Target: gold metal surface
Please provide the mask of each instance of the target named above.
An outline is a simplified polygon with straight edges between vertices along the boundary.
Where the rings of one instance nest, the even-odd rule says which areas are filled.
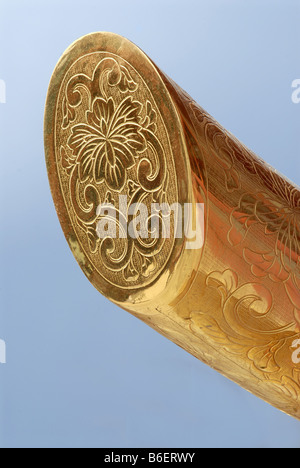
[[[95,33],[78,40],[62,56],[52,76],[47,98],[45,118],[45,151],[50,184],[58,215],[68,243],[86,276],[101,293],[204,362],[281,410],[300,419],[300,365],[297,352],[297,343],[300,338],[300,226],[300,193],[297,187],[261,160],[221,126],[170,79],[137,47],[126,39],[112,33]],[[205,204],[205,231],[203,247],[195,250],[187,249],[187,237],[174,238],[175,227],[172,219],[170,238],[98,238],[96,230],[98,217],[97,208],[103,202],[112,203],[120,213],[119,195],[127,196],[130,202],[143,203],[148,207],[153,203]]]

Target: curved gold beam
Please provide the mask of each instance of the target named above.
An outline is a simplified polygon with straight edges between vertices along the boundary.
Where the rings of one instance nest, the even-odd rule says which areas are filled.
[[[157,67],[138,47],[122,37],[109,33],[95,33],[80,39],[67,50],[60,60],[51,79],[45,112],[45,150],[51,188],[58,215],[67,240],[84,273],[101,293],[210,366],[283,411],[300,419],[300,279],[299,264],[300,242],[300,193],[298,187],[267,165],[220,125]],[[191,211],[183,211],[182,226],[173,212],[150,214],[145,224],[146,235],[141,235],[140,206],[150,209],[155,204],[170,207],[191,207]],[[103,234],[103,218],[107,228],[115,226],[119,235]],[[118,218],[101,211],[100,206],[114,208]],[[202,241],[194,244],[190,240],[198,232]],[[165,235],[169,219],[169,236]],[[175,230],[185,225],[181,233]]]

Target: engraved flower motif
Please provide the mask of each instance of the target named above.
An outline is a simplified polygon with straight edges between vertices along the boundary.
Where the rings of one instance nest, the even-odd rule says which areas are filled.
[[[113,98],[111,97],[107,100],[100,98],[95,99],[92,106],[92,110],[87,112],[87,123],[83,123],[73,126],[68,142],[68,146],[76,157],[76,161],[79,166],[79,175],[82,182],[93,179],[96,183],[101,183],[104,179],[111,190],[122,190],[126,180],[126,170],[132,167],[135,163],[134,157],[146,149],[146,140],[143,134],[143,128],[139,123],[141,119],[140,114],[142,105],[131,97],[125,98],[119,105],[115,105]]]
[[[237,245],[244,241],[252,226],[259,224],[263,226],[266,235],[274,236],[274,249],[267,251],[257,251],[249,247],[244,247],[244,259],[251,267],[252,273],[257,277],[269,277],[272,281],[284,284],[287,294],[296,311],[296,315],[300,317],[300,231],[300,194],[299,190],[277,174],[269,171],[269,185],[272,191],[253,195],[248,193],[243,195],[240,200],[239,205],[231,214],[231,228],[228,235],[228,239],[232,245]]]
[[[243,240],[253,224],[259,223],[265,227],[265,234],[275,234],[276,240],[272,257],[275,255],[280,261],[282,268],[287,272],[299,272],[300,260],[300,194],[298,190],[275,174],[269,174],[273,182],[273,195],[262,193],[255,196],[251,194],[245,194],[241,197],[239,207],[233,211],[231,218],[232,228],[229,234],[229,239],[234,246]]]

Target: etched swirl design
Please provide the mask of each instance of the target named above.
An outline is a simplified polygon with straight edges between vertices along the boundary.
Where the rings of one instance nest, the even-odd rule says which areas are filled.
[[[93,266],[104,279],[115,286],[128,289],[146,286],[158,277],[171,254],[174,242],[174,225],[171,221],[170,237],[154,236],[151,230],[151,204],[156,203],[167,203],[171,205],[177,201],[177,193],[175,169],[171,146],[165,124],[152,94],[140,75],[132,66],[120,57],[96,52],[80,59],[66,73],[60,89],[56,112],[55,138],[57,151],[56,158],[61,188],[69,217],[81,247]],[[112,220],[116,225],[117,237],[98,238],[97,225],[103,214],[99,214],[98,208],[100,204],[114,206],[117,216]],[[125,221],[127,226],[139,216],[139,207],[142,204],[148,208],[147,235],[128,236],[124,229]],[[160,230],[164,222],[163,216],[158,214]],[[137,207],[134,213],[129,209],[134,202]],[[126,196],[126,206],[121,206],[121,200]]]

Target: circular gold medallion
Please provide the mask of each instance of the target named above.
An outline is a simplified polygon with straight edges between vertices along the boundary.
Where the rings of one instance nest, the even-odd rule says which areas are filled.
[[[166,229],[163,214],[153,215],[152,206],[172,206],[189,200],[178,180],[187,180],[184,153],[184,140],[179,130],[178,117],[174,105],[162,80],[155,67],[145,54],[128,40],[110,33],[96,33],[82,38],[69,48],[59,62],[51,80],[47,100],[45,122],[45,144],[50,182],[60,220],[71,249],[85,273],[97,288],[113,300],[125,301],[139,290],[144,290],[158,281],[164,272],[168,271],[167,266],[175,247],[180,245],[181,240],[175,238],[174,217],[170,216],[167,236],[154,235],[153,228]],[[148,214],[143,233],[138,217],[145,216],[145,208]]]

